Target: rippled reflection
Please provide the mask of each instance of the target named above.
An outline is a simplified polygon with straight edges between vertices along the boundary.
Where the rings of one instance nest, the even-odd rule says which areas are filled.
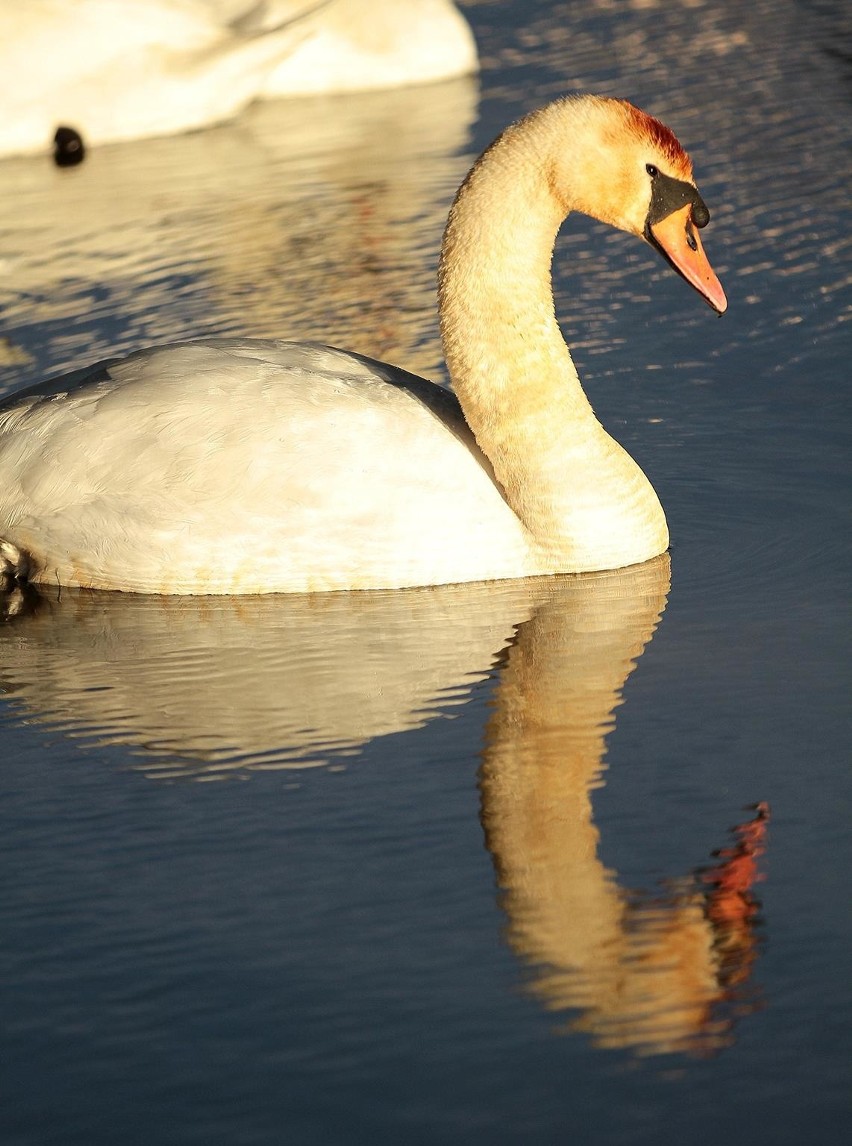
[[[625,891],[599,857],[591,794],[601,783],[605,746],[625,682],[662,616],[669,584],[668,558],[643,565],[606,574],[401,591],[235,598],[162,598],[76,591],[6,602],[21,609],[0,630],[0,685],[18,717],[48,725],[89,744],[130,746],[149,777],[217,779],[256,771],[339,763],[377,736],[419,728],[467,701],[475,683],[495,678],[480,767],[481,815],[509,923],[508,940],[518,956],[532,967],[530,990],[548,1010],[580,1012],[569,1026],[589,1033],[596,1044],[649,1054],[715,1050],[730,1040],[733,1016],[751,1006],[746,989],[756,951],[757,905],[752,892],[767,813],[762,807],[710,869],[672,880],[654,896]]]
[[[143,767],[149,775],[213,777],[259,769],[324,764],[357,751],[372,737],[418,728],[436,714],[466,699],[474,682],[487,676],[494,656],[511,634],[513,624],[526,618],[542,590],[533,581],[506,584],[306,595],[194,598],[144,596],[64,590],[59,597],[38,596],[0,631],[0,687],[16,704],[41,721],[93,744],[126,744],[144,757]]]
[[[664,607],[668,583],[668,563],[661,561],[578,587],[570,596],[554,594],[519,628],[501,666],[486,737],[481,774],[482,819],[503,896],[510,946],[533,968],[529,988],[549,1011],[579,1010],[569,1028],[589,1032],[597,1046],[629,1048],[643,1054],[715,1051],[730,1041],[733,1018],[753,1005],[746,988],[756,951],[757,905],[752,893],[768,810],[759,806],[753,821],[737,828],[735,845],[721,852],[714,867],[671,881],[655,895],[638,895],[619,886],[616,873],[606,868],[598,854],[599,832],[594,823],[591,794],[601,783],[605,743],[626,679],[651,636]]]
[[[4,314],[5,349],[0,346],[0,363],[30,366],[0,379],[0,390],[149,343],[221,333],[324,340],[426,372],[440,370],[441,356],[435,327],[434,268],[449,201],[467,166],[460,154],[476,109],[477,81],[467,78],[429,87],[426,95],[417,89],[257,104],[235,123],[212,130],[97,149],[79,169],[58,171],[40,157],[3,160],[0,184],[0,301]]]

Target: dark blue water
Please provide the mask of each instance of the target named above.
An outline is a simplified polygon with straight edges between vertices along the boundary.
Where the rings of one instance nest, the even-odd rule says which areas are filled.
[[[552,4],[515,1],[465,4],[483,52],[481,84],[254,110],[238,124],[179,140],[105,149],[76,171],[55,172],[38,159],[0,164],[2,390],[147,341],[223,332],[325,339],[441,376],[431,286],[443,214],[468,162],[511,117],[572,87],[628,96],[669,123],[690,151],[713,218],[704,240],[730,300],[719,320],[648,249],[582,219],[568,221],[555,262],[558,311],[596,410],[653,479],[672,525],[672,561],[599,577],[323,598],[175,602],[65,592],[0,630],[0,966],[5,989],[0,1136],[4,1145],[478,1143],[838,1143],[850,1116],[849,569],[850,19],[839,4]]]

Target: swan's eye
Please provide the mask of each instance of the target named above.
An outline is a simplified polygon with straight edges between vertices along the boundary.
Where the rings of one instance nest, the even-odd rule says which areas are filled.
[[[650,177],[654,177],[658,175],[658,170],[656,166],[652,164],[648,163],[646,166],[646,170]]]

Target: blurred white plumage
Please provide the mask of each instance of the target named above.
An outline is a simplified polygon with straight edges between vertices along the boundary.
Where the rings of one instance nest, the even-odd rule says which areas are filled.
[[[0,123],[0,155],[48,152],[58,125],[68,124],[80,132],[87,146],[181,132],[232,119],[254,99],[381,88],[436,81],[476,70],[476,47],[468,24],[449,0],[259,0],[47,0],[0,0],[0,73],[3,77]]]

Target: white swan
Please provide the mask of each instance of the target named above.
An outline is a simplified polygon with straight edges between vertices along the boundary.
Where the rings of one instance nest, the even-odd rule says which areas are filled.
[[[693,183],[690,161],[668,128],[624,101],[583,96],[556,101],[511,126],[478,160],[456,197],[444,236],[439,279],[442,339],[455,394],[396,367],[316,344],[234,339],[197,341],[144,351],[24,391],[0,404],[0,556],[7,578],[159,593],[240,593],[410,586],[614,568],[644,561],[666,550],[668,535],[663,510],[645,474],[594,418],[555,320],[549,263],[557,230],[571,208],[583,211],[651,241],[719,313],[727,307],[724,293],[703,252],[697,230],[710,216]]]
[[[87,146],[181,132],[229,120],[256,98],[373,89],[442,80],[477,70],[477,52],[470,28],[451,0],[291,0],[69,0],[0,0],[0,72],[4,82],[0,102],[0,155],[33,153],[50,150],[57,127],[68,124],[80,133]]]

